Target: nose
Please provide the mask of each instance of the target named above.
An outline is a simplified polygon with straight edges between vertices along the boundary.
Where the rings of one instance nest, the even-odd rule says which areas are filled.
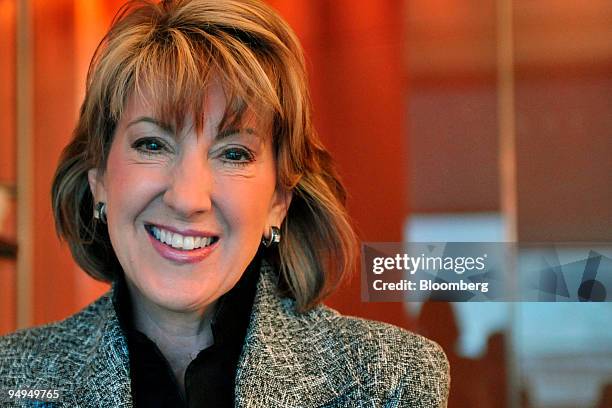
[[[211,191],[213,180],[211,169],[205,157],[198,152],[195,148],[196,151],[184,153],[181,158],[177,161],[173,167],[168,187],[163,195],[163,200],[167,206],[171,208],[179,216],[185,218],[190,218],[198,214],[207,212],[212,208],[211,195]]]

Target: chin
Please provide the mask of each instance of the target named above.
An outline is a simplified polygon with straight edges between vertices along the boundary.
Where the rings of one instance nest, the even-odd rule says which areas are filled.
[[[193,280],[172,278],[171,282],[165,279],[156,280],[155,282],[143,282],[141,294],[147,300],[162,308],[176,312],[186,312],[206,308],[206,306],[213,303],[218,297],[215,290],[211,290],[211,286],[205,286],[201,284],[196,284]]]
[[[215,302],[216,298],[212,296],[209,292],[194,292],[193,290],[189,293],[178,293],[175,291],[165,291],[157,294],[155,303],[165,309],[175,312],[187,312],[205,309],[209,305]]]

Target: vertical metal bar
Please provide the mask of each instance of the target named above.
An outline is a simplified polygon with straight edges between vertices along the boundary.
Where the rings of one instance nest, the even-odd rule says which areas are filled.
[[[498,104],[497,108],[498,118],[499,154],[500,186],[500,194],[501,210],[505,221],[506,241],[511,242],[518,242],[518,213],[516,135],[515,88],[514,74],[513,7],[513,0],[497,0],[497,78]],[[507,406],[514,408],[519,406],[519,369],[517,357],[515,340],[516,314],[515,303],[509,303],[509,320],[505,335],[507,371],[508,375],[507,384]],[[515,247],[511,252],[506,264],[511,291],[516,289],[517,271],[517,251]]]
[[[31,0],[18,0],[16,32],[16,117],[17,157],[17,238],[18,246],[16,292],[17,305],[16,310],[16,319],[17,329],[32,325],[32,259],[33,255],[32,246],[33,219],[32,196],[33,185],[32,164],[32,106],[32,47]]]

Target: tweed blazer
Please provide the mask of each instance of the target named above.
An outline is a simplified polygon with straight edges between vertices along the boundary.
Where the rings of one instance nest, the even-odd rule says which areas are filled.
[[[293,300],[279,296],[276,274],[268,264],[262,263],[251,319],[236,374],[235,407],[416,407],[431,408],[445,407],[449,389],[449,365],[443,352],[437,344],[425,338],[387,324],[342,316],[323,304],[304,314],[296,313]],[[32,401],[0,402],[0,406],[105,408],[132,407],[127,341],[121,329],[113,306],[112,290],[78,313],[60,322],[17,332],[0,338],[0,391],[5,392],[9,389],[62,389],[61,398],[54,403],[38,404]]]

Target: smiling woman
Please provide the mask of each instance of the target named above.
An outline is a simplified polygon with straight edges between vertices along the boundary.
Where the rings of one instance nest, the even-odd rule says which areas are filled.
[[[203,312],[235,285],[257,252],[262,236],[273,226],[281,225],[291,200],[290,190],[277,186],[275,162],[271,134],[265,134],[270,125],[246,113],[238,128],[224,129],[219,126],[226,110],[225,90],[217,80],[207,85],[206,102],[199,131],[189,116],[179,129],[151,117],[156,115],[139,94],[131,96],[116,128],[105,169],[89,169],[89,181],[95,201],[105,203],[109,237],[123,271],[132,296],[139,299],[138,304],[147,305],[149,300],[165,310],[180,311],[183,316],[190,314],[195,328]]]
[[[256,0],[167,0],[160,3],[133,0],[122,9],[97,51],[90,66],[86,95],[72,142],[66,147],[54,179],[52,195],[57,228],[79,265],[94,278],[112,282],[111,291],[79,313],[61,322],[12,334],[0,339],[0,389],[60,389],[57,402],[67,407],[152,407],[249,406],[253,407],[378,406],[440,407],[446,404],[448,389],[448,364],[442,350],[433,342],[390,325],[341,316],[320,303],[353,268],[357,256],[356,239],[344,206],[345,192],[328,153],[318,139],[312,125],[302,51],[292,31],[274,11]]]

